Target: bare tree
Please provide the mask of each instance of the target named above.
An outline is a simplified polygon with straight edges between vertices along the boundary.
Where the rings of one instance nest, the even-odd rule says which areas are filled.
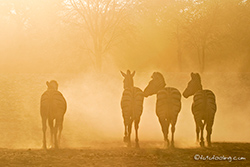
[[[103,58],[105,54],[107,54],[124,33],[130,32],[129,25],[129,17],[130,13],[129,11],[134,4],[136,3],[132,0],[87,0],[69,0],[68,4],[68,8],[70,11],[70,18],[75,20],[76,25],[80,26],[81,30],[85,32],[86,36],[83,38],[84,44],[89,53],[90,53],[92,62],[97,70],[101,70],[103,62]]]
[[[209,49],[213,47],[216,41],[220,35],[220,28],[219,30],[220,25],[219,20],[220,22],[220,1],[213,2],[211,1],[204,0],[202,1],[194,1],[192,6],[190,6],[187,10],[185,18],[186,20],[185,25],[183,25],[184,30],[186,31],[185,40],[187,44],[188,44],[197,51],[199,68],[200,68],[200,72],[204,72],[205,68],[205,63],[206,53]]]
[[[177,46],[176,45],[176,49],[178,64],[179,70],[182,71],[183,67],[182,68],[183,61],[184,43],[185,42],[183,36],[185,36],[185,31],[183,30],[183,26],[185,23],[186,19],[185,14],[186,16],[186,10],[188,9],[188,5],[190,5],[190,2],[185,0],[176,0],[172,1],[168,1],[172,3],[167,3],[167,5],[159,12],[163,13],[161,15],[161,19],[164,23],[166,26],[168,30],[165,31],[170,35],[168,35],[170,39],[174,40]]]

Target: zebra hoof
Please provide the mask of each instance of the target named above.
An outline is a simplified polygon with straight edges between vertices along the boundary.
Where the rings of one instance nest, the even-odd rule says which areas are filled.
[[[204,142],[200,142],[200,146],[203,147],[204,147]]]
[[[174,142],[175,141],[171,141],[171,143],[170,147],[173,148],[175,147]]]
[[[139,149],[140,148],[139,143],[136,143],[135,148]]]
[[[169,142],[164,142],[164,147],[165,149],[169,148]]]
[[[47,148],[45,144],[44,146],[43,144],[42,149],[47,150]]]
[[[131,143],[128,143],[127,146],[129,148],[131,148]]]
[[[126,144],[128,141],[128,137],[126,135],[123,139],[123,140]]]

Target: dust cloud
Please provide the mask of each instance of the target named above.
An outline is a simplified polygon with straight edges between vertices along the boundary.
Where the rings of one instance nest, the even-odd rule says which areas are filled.
[[[215,94],[218,108],[215,117],[212,136],[212,142],[250,142],[249,123],[250,113],[250,102],[249,33],[249,22],[247,17],[237,17],[249,15],[249,1],[239,2],[234,0],[228,1],[222,0],[217,2],[209,1],[198,3],[194,1],[157,1],[157,3],[149,1],[139,3],[128,1],[116,4],[119,7],[110,13],[111,6],[99,13],[91,11],[79,15],[78,11],[86,11],[81,9],[76,10],[68,1],[40,1],[14,0],[0,2],[0,24],[1,28],[0,37],[0,129],[1,133],[0,148],[42,148],[42,127],[40,113],[40,97],[47,88],[46,81],[55,80],[59,83],[59,89],[66,99],[68,106],[65,116],[62,134],[61,148],[90,147],[98,145],[110,145],[117,142],[119,146],[126,146],[123,142],[124,128],[120,104],[123,88],[123,78],[119,71],[135,70],[134,84],[143,90],[151,79],[152,72],[158,71],[162,73],[168,86],[177,88],[182,93],[190,79],[190,72],[200,72],[203,88],[212,90]],[[145,98],[143,112],[139,126],[139,142],[153,142],[152,147],[163,147],[159,143],[163,142],[163,137],[158,119],[155,113],[156,95]],[[195,143],[195,124],[191,110],[192,98],[184,99],[182,96],[182,107],[177,120],[175,136],[175,145],[182,148],[191,147],[198,147]],[[93,30],[104,30],[97,18],[95,27],[91,30],[86,27],[97,15],[105,26],[110,27],[102,33]],[[198,8],[203,15],[194,15]],[[88,20],[83,20],[82,15],[87,15]],[[124,12],[118,12],[123,4]],[[46,133],[49,140],[49,126]],[[132,133],[131,141],[134,141],[134,133]],[[231,14],[241,12],[240,16]],[[116,18],[125,18],[118,21],[118,26]],[[107,7],[105,4],[96,7]]]
[[[41,120],[39,111],[40,99],[41,94],[46,90],[46,81],[53,79],[57,80],[59,84],[59,89],[66,98],[68,106],[64,121],[64,128],[62,134],[61,146],[65,148],[70,147],[84,147],[97,145],[94,143],[109,143],[116,142],[123,146],[122,140],[124,131],[123,122],[120,105],[121,95],[123,90],[122,77],[117,67],[112,67],[113,69],[101,75],[91,72],[75,74],[9,74],[1,75],[1,126],[2,136],[0,140],[1,147],[14,148],[40,148],[42,143],[42,139]],[[201,75],[202,79],[203,87],[213,90],[215,94],[218,108],[215,118],[212,137],[212,142],[249,142],[249,135],[248,131],[249,123],[249,103],[249,86],[242,83],[250,76],[236,73],[205,73]],[[175,139],[176,147],[196,147],[195,142],[195,125],[191,109],[192,98],[186,99],[182,98],[182,108],[177,120]],[[163,137],[158,119],[155,113],[155,108],[156,96],[152,96],[144,99],[144,108],[139,127],[139,138],[140,142],[151,141],[159,142],[163,141]],[[174,73],[165,72],[164,75],[167,86],[176,87],[182,92],[190,78],[189,73]],[[151,72],[145,72],[139,71],[134,78],[135,86],[144,89],[150,80]],[[134,141],[134,134],[132,134],[132,141]]]

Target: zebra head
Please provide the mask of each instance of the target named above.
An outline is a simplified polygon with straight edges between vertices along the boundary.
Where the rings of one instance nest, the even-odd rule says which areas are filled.
[[[198,90],[202,90],[201,79],[200,75],[198,74],[200,73],[193,73],[192,71],[191,76],[191,81],[189,81],[187,88],[184,90],[183,95],[186,99],[187,98],[190,96],[194,95]]]
[[[46,84],[48,88],[48,90],[58,90],[58,85],[57,81],[53,80],[52,79],[49,83],[47,80]]]
[[[158,72],[154,72],[152,76],[151,77],[152,79],[144,90],[144,96],[147,97],[151,95],[156,94],[159,90],[163,89],[166,85],[164,78],[162,74]]]
[[[127,73],[125,73],[121,71],[121,73],[124,78],[123,82],[124,84],[124,89],[128,89],[127,88],[129,89],[133,87],[134,87],[133,78],[135,74],[135,71],[131,74],[130,70],[127,70]]]

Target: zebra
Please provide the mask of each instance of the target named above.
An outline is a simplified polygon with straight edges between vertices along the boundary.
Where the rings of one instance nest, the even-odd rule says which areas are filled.
[[[175,127],[177,120],[178,115],[181,109],[181,94],[178,89],[171,87],[165,87],[166,85],[164,78],[162,74],[158,72],[154,72],[152,76],[151,77],[152,79],[147,86],[144,91],[144,96],[147,97],[152,95],[157,94],[156,110],[156,114],[158,117],[160,123],[164,138],[165,143],[165,147],[169,147],[170,145],[168,137],[169,127],[171,123],[171,129],[172,135],[171,142],[171,146],[174,147],[174,137]]]
[[[124,123],[125,131],[124,136],[125,134],[123,141],[128,144],[126,145],[131,148],[131,143],[130,138],[131,134],[132,124],[134,121],[134,124],[136,136],[135,135],[136,148],[139,148],[138,130],[139,126],[140,118],[142,114],[143,110],[143,106],[144,96],[142,90],[137,87],[134,87],[133,78],[135,74],[135,70],[132,74],[128,69],[126,74],[125,73],[121,71],[121,73],[124,78],[123,84],[124,90],[122,96],[121,102],[122,114]]]
[[[51,147],[54,148],[58,148],[60,142],[61,134],[63,127],[63,121],[67,106],[66,101],[61,92],[58,91],[58,83],[54,80],[53,80],[49,82],[47,81],[46,83],[47,87],[48,87],[46,91],[42,94],[40,102],[40,113],[42,120],[43,140],[43,149],[47,149],[46,143],[46,139],[47,119],[50,128],[51,140]],[[59,134],[57,135],[58,130],[59,130]]]
[[[197,142],[199,142],[199,134],[201,130],[200,145],[202,147],[204,147],[204,144],[203,131],[206,124],[207,136],[207,141],[208,147],[211,147],[211,140],[212,128],[214,121],[215,114],[217,109],[215,96],[213,92],[210,90],[205,90],[202,88],[200,75],[197,73],[191,73],[191,81],[189,81],[188,85],[183,94],[184,97],[187,98],[190,96],[194,95],[193,99],[192,110],[196,126]]]

